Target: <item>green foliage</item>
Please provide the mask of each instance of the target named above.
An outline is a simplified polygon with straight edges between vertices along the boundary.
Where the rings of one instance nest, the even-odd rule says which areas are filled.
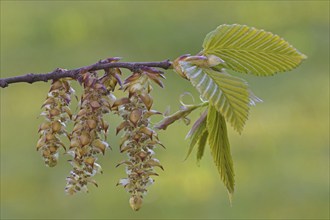
[[[202,55],[208,55],[212,54],[219,57],[225,61],[225,63],[220,65],[220,67],[228,68],[238,72],[264,76],[272,75],[278,72],[283,72],[291,70],[299,65],[303,59],[308,58],[293,47],[286,41],[277,35],[261,30],[243,25],[233,24],[235,25],[221,25],[207,35],[203,43],[203,48]]]
[[[217,71],[210,68],[203,68],[196,66],[194,66],[187,62],[181,61],[181,65],[184,72],[193,85],[199,92],[201,94],[202,98],[210,102],[217,110],[223,114],[228,122],[240,133],[243,129],[245,123],[248,117],[250,106],[256,100],[250,91],[247,82],[242,79],[233,76],[227,73],[223,70],[221,71]]]
[[[230,146],[227,133],[226,121],[230,123],[235,130],[241,133],[248,118],[250,107],[261,100],[254,95],[249,88],[247,82],[226,72],[225,68],[231,69],[238,72],[264,76],[272,75],[276,73],[290,70],[299,65],[306,56],[299,52],[287,42],[278,36],[266,31],[235,24],[236,25],[222,25],[217,28],[206,36],[203,44],[204,50],[196,56],[184,55],[176,59],[173,63],[174,70],[181,76],[189,80],[198,91],[203,102],[209,103],[207,116],[205,112],[195,123],[187,136],[191,138],[190,146],[188,152],[187,157],[190,155],[195,145],[198,143],[197,159],[198,163],[203,156],[206,143],[208,141],[214,161],[223,182],[227,188],[230,196],[233,194],[235,181],[234,176],[233,162],[230,151]]]
[[[228,138],[227,133],[226,123],[224,118],[214,107],[210,105],[208,109],[207,125],[207,129],[209,133],[208,140],[213,158],[216,165],[220,174],[222,180],[227,188],[229,194],[233,194],[235,181],[234,178],[234,172],[233,163],[230,151],[230,146]]]
[[[208,141],[214,161],[222,180],[227,188],[230,195],[234,192],[234,174],[233,163],[232,158],[230,152],[230,146],[227,133],[226,122],[222,114],[212,105],[210,103],[208,108],[194,124],[189,132],[187,136],[191,139],[190,146],[186,158],[188,158],[192,151],[195,146],[198,142],[197,159],[198,164],[203,155],[207,141]]]

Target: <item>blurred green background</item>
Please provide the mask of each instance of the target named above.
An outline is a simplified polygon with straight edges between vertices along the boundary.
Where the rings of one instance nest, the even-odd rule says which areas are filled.
[[[100,59],[115,56],[124,57],[124,61],[157,61],[174,58],[186,53],[194,54],[200,51],[204,36],[219,25],[238,23],[265,29],[281,36],[309,57],[294,71],[269,77],[258,77],[247,75],[240,75],[249,82],[253,92],[265,101],[253,108],[243,134],[238,136],[230,127],[229,132],[236,173],[236,189],[232,207],[230,207],[226,191],[212,162],[208,148],[199,168],[196,164],[195,155],[183,162],[189,142],[183,139],[190,128],[181,122],[160,133],[160,137],[167,150],[158,148],[156,152],[166,171],[159,174],[145,199],[144,206],[139,212],[133,212],[128,204],[128,195],[123,188],[114,186],[125,174],[124,167],[114,168],[125,156],[118,153],[118,139],[114,134],[114,129],[119,122],[118,117],[108,116],[111,123],[110,140],[114,149],[99,160],[105,173],[96,177],[100,188],[90,187],[90,194],[81,194],[71,197],[64,194],[65,179],[70,169],[66,156],[62,156],[59,165],[54,168],[46,168],[35,147],[38,138],[37,129],[43,118],[38,117],[50,83],[14,84],[1,91],[1,219],[30,218],[34,219],[109,218],[221,218],[226,218],[329,219],[329,1],[131,1],[1,1],[1,77],[8,77],[30,72],[43,73],[60,67],[69,69],[94,63]],[[155,108],[162,111],[170,104],[172,112],[179,108],[178,97],[186,90],[198,97],[197,93],[190,84],[171,71],[166,71],[165,90],[154,89]],[[196,119],[199,113],[195,113],[191,119]]]

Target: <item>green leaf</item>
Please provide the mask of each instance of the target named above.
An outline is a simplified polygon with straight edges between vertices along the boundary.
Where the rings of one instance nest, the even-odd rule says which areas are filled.
[[[204,133],[200,136],[198,143],[197,159],[197,160],[198,165],[200,161],[204,154],[204,152],[208,136],[208,131],[205,129]]]
[[[186,137],[187,138],[191,138],[191,140],[188,152],[186,157],[185,160],[189,157],[193,149],[197,142],[199,142],[199,141],[201,137],[206,131],[206,120],[207,112],[205,111],[201,116],[194,124],[191,129],[188,133]]]
[[[222,180],[228,190],[229,194],[232,195],[234,191],[234,183],[235,185],[234,174],[233,163],[230,151],[230,146],[228,138],[227,133],[226,123],[224,117],[214,107],[210,105],[209,107],[207,119],[207,129],[209,133],[208,138],[208,142],[210,146],[212,155],[215,163],[217,167]]]
[[[257,75],[265,76],[272,75],[278,72],[282,72],[291,70],[298,66],[301,62],[308,57],[301,53],[282,38],[269,32],[244,25],[232,24],[234,25],[221,25],[207,35],[204,40],[202,55],[216,55],[226,62],[220,65],[220,67],[228,68],[241,73],[251,73]]]
[[[233,76],[223,71],[216,71],[209,68],[201,68],[197,66],[194,66],[187,62],[181,61],[180,64],[187,77],[200,93],[202,98],[209,101],[215,108],[223,114],[228,122],[240,133],[243,129],[245,123],[248,118],[250,106],[261,100],[253,95],[249,89],[246,81],[242,79]]]

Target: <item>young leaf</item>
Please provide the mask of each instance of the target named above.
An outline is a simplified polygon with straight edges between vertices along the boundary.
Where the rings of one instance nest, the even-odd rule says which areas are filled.
[[[207,100],[219,111],[224,115],[226,119],[240,134],[248,117],[250,106],[256,101],[258,101],[250,91],[248,87],[247,82],[242,79],[233,76],[223,71],[216,71],[209,68],[201,68],[197,66],[191,66],[188,62],[180,62],[180,63],[185,72],[186,75],[193,85],[198,90],[202,97]]]
[[[277,35],[261,30],[243,25],[234,24],[232,25],[221,25],[207,35],[204,40],[202,55],[216,55],[226,62],[220,65],[222,67],[228,68],[241,73],[251,73],[255,75],[264,76],[272,75],[278,72],[282,72],[291,70],[298,66],[307,57],[289,44],[289,43]]]
[[[185,160],[189,157],[196,143],[200,141],[200,139],[205,132],[207,132],[206,127],[206,121],[207,111],[205,111],[201,116],[194,124],[191,129],[188,133],[186,137],[187,138],[191,138],[191,140],[188,152],[186,157]]]
[[[205,147],[207,140],[208,136],[208,132],[206,129],[203,134],[200,137],[198,143],[197,159],[197,161],[198,165],[200,161],[204,154]]]
[[[224,118],[213,106],[209,105],[207,120],[207,129],[209,133],[208,138],[208,142],[210,146],[212,155],[219,172],[222,180],[227,188],[230,196],[233,194],[235,181],[234,180],[234,174],[233,163],[230,151],[230,146],[228,138],[227,133],[226,123]]]

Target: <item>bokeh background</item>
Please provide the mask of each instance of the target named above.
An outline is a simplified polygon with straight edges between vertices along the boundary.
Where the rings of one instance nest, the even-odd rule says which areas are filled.
[[[299,68],[287,73],[279,74],[272,77],[259,77],[238,74],[249,82],[255,94],[265,101],[253,108],[243,134],[238,136],[230,127],[229,132],[236,173],[236,190],[231,208],[226,190],[219,178],[208,149],[200,165],[196,165],[195,155],[183,162],[189,142],[183,139],[190,128],[181,123],[176,123],[164,132],[160,132],[160,138],[167,149],[157,149],[157,155],[165,168],[165,172],[159,171],[160,175],[145,198],[144,207],[138,212],[133,212],[128,205],[128,195],[123,188],[115,186],[119,178],[125,177],[124,168],[114,166],[126,156],[118,154],[118,139],[114,134],[114,129],[119,122],[117,117],[109,116],[111,127],[110,139],[113,150],[100,159],[105,174],[96,177],[100,187],[90,186],[90,193],[71,197],[64,194],[65,179],[70,169],[66,156],[62,156],[59,165],[54,168],[46,168],[35,147],[38,138],[37,129],[43,118],[38,117],[50,83],[14,84],[1,91],[1,219],[33,218],[39,219],[154,218],[200,218],[235,219],[239,218],[316,219],[329,219],[329,1],[1,1],[1,77],[8,77],[30,72],[43,73],[59,67],[70,69],[94,63],[100,59],[115,56],[124,57],[124,61],[157,61],[174,58],[186,53],[194,54],[200,51],[204,36],[219,25],[238,23],[265,29],[281,36],[309,57]],[[155,108],[164,111],[170,105],[172,112],[178,110],[180,94],[187,91],[198,97],[197,93],[190,84],[171,71],[166,71],[165,90],[158,88],[154,89]],[[195,113],[191,118],[195,119],[199,113]],[[154,118],[154,123],[161,118]],[[78,96],[80,90],[76,85]]]

